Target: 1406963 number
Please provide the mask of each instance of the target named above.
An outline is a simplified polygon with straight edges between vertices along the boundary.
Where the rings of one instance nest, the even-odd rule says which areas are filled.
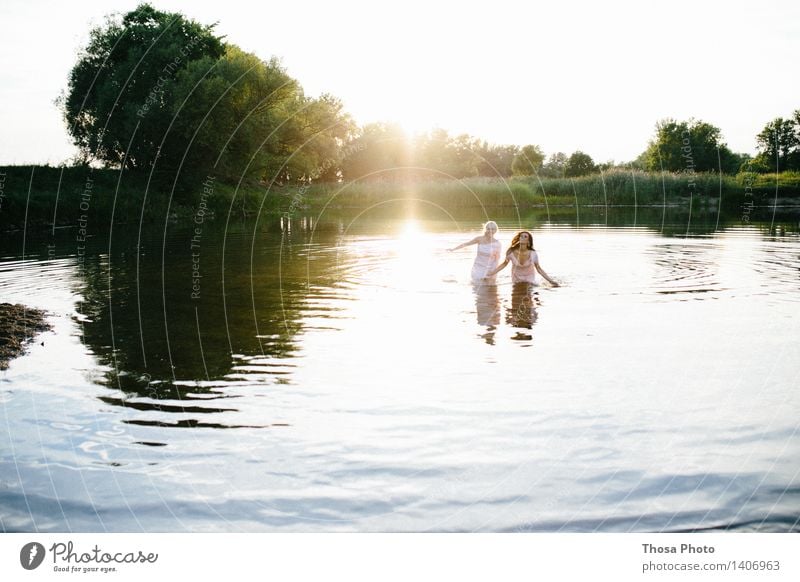
[[[780,570],[780,562],[776,560],[774,561],[768,561],[762,560],[758,561],[754,560],[749,560],[747,561],[743,560],[736,563],[736,567],[740,570],[759,571],[765,570],[768,571],[776,571]]]

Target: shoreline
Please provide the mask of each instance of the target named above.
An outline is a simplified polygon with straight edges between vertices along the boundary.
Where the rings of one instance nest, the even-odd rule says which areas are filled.
[[[527,203],[518,205],[519,210],[554,210],[571,209],[606,210],[639,208],[643,210],[666,209],[674,210],[679,209],[690,210],[694,208],[708,212],[723,212],[732,210],[722,206],[719,198],[708,197],[703,199],[702,205],[688,199],[660,204],[649,203],[631,204],[620,203],[610,204],[587,203],[579,204],[558,202],[542,203]],[[294,215],[314,212],[325,209],[332,211],[357,211],[366,209],[364,205],[356,204],[338,204],[331,202],[323,204],[316,200],[288,212],[282,208],[263,209],[261,215],[279,218],[290,214]],[[55,224],[36,221],[24,226],[14,225],[0,225],[0,233],[15,235],[26,231],[33,234],[49,231],[53,234],[57,231],[69,231],[82,228],[80,224],[63,223]],[[757,204],[748,207],[752,210],[780,211],[786,213],[800,213],[800,200],[792,199],[779,199],[777,203]],[[159,227],[165,223],[176,224],[182,219],[191,219],[192,214],[188,209],[181,212],[175,212],[168,218],[159,220]],[[459,210],[474,208],[506,210],[512,206],[485,204],[487,205],[459,206]],[[210,223],[220,220],[225,220],[228,213],[209,211],[204,220]],[[115,220],[113,226],[141,225],[151,221],[129,220]],[[256,216],[257,212],[248,209],[232,213],[248,219]],[[94,232],[86,236],[102,235],[102,232]]]
[[[21,304],[0,303],[0,370],[6,370],[12,360],[24,354],[27,347],[37,335],[53,328],[45,319],[46,313],[41,310],[27,307]]]
[[[161,227],[171,222],[194,219],[202,207],[204,217],[273,215],[277,216],[329,209],[362,210],[379,205],[409,201],[423,202],[452,211],[471,208],[515,208],[520,210],[546,208],[671,208],[738,209],[746,202],[750,208],[784,209],[791,212],[800,208],[800,177],[792,173],[769,185],[764,175],[752,186],[743,184],[739,175],[698,174],[690,185],[681,174],[651,173],[634,170],[617,170],[575,178],[548,178],[535,176],[503,178],[480,177],[446,180],[402,180],[331,182],[271,186],[262,182],[250,181],[235,185],[220,179],[208,195],[200,183],[179,194],[150,183],[139,173],[121,174],[119,170],[78,167],[5,166],[0,169],[6,177],[0,209],[0,232],[39,231],[78,227],[90,234],[102,234],[117,225],[138,224]]]

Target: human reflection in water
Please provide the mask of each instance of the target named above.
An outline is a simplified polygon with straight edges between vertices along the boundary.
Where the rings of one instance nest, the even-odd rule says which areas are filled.
[[[539,305],[539,301],[534,284],[525,282],[513,283],[511,305],[506,314],[506,322],[513,327],[520,328],[511,339],[518,340],[532,340],[532,335],[520,330],[524,329],[531,330],[538,317],[538,314],[536,309]]]
[[[494,346],[494,338],[496,329],[500,322],[500,301],[497,286],[493,284],[484,284],[473,285],[473,289],[475,293],[477,320],[479,325],[486,327],[486,332],[480,336],[489,344]]]

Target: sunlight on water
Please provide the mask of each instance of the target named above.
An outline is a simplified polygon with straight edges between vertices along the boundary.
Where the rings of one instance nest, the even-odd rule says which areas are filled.
[[[800,291],[800,241],[797,234],[730,225],[693,237],[663,235],[658,228],[547,224],[534,230],[534,243],[544,269],[563,286],[512,287],[508,268],[494,286],[469,283],[475,247],[446,251],[479,233],[481,219],[460,224],[376,215],[339,221],[301,218],[254,230],[252,225],[204,234],[201,295],[193,299],[186,231],[170,231],[162,265],[160,235],[144,241],[137,263],[136,238],[122,233],[112,243],[101,241],[81,265],[67,235],[52,258],[37,241],[28,241],[25,256],[9,241],[0,268],[2,300],[47,309],[54,325],[0,376],[2,417],[0,514],[3,530],[223,530],[320,530],[653,531],[710,528],[796,530],[800,511],[800,400],[795,389],[800,357],[796,317]],[[504,227],[498,235],[505,250],[515,230]]]

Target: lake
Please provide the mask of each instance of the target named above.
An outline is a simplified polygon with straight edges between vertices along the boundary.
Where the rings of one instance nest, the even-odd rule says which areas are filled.
[[[1,300],[47,310],[54,329],[37,337],[27,353],[0,373],[0,527],[5,531],[684,531],[688,530],[797,531],[800,527],[800,327],[800,240],[797,214],[780,215],[763,208],[751,217],[674,209],[538,209],[520,213],[442,209],[401,203],[290,216],[115,227],[110,236],[92,236],[98,224],[41,234],[4,234],[0,248]],[[468,279],[476,247],[446,251],[478,234],[485,219],[497,220],[504,249],[518,228],[531,229],[542,266],[562,287],[514,288],[505,269],[494,287],[473,288]]]

